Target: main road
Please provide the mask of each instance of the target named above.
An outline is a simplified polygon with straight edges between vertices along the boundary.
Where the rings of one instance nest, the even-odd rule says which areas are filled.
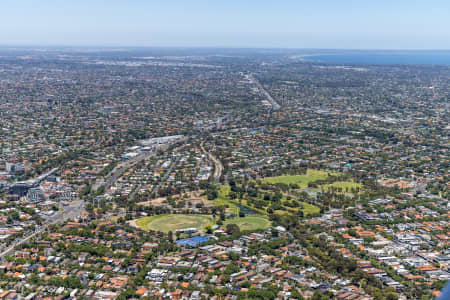
[[[64,221],[74,219],[79,216],[84,207],[85,203],[82,199],[71,202],[71,203],[61,211],[57,213],[46,221],[43,225],[39,226],[34,232],[30,232],[27,236],[15,241],[5,249],[0,249],[0,260],[4,259],[6,255],[14,250],[14,248],[28,241],[42,233],[47,229],[49,225],[63,223]],[[142,161],[156,155],[158,151],[165,151],[173,144],[177,142],[186,140],[187,136],[172,142],[158,146],[155,150],[141,153],[137,156],[119,164],[108,174],[105,177],[97,179],[92,189],[97,190],[99,187],[104,186],[105,190],[110,188],[121,175],[127,170]],[[52,170],[50,174],[54,172],[54,170]],[[171,167],[173,169],[173,163]]]
[[[214,163],[215,167],[213,177],[214,181],[218,182],[219,181],[223,170],[223,166],[219,159],[218,159],[209,152],[206,151],[203,146],[203,141],[200,145],[200,146],[202,150],[209,158]]]
[[[5,256],[14,250],[14,248],[28,241],[47,230],[49,225],[63,223],[64,221],[74,219],[80,214],[84,207],[84,201],[80,200],[77,200],[72,202],[66,207],[61,211],[57,213],[49,219],[42,225],[33,232],[30,232],[30,234],[23,238],[15,241],[5,249],[1,249],[0,256],[0,260],[3,260]]]
[[[251,83],[255,85],[256,85],[260,92],[261,93],[266,97],[271,106],[273,110],[279,110],[281,107],[273,98],[261,84],[254,76],[250,74],[251,75],[245,75],[245,78]]]
[[[159,145],[155,150],[151,151],[143,152],[136,156],[126,161],[119,164],[107,175],[103,178],[99,178],[93,186],[93,190],[95,191],[102,186],[104,186],[106,190],[110,188],[115,182],[125,171],[134,166],[140,162],[145,160],[151,157],[156,155],[159,151],[165,151],[173,144],[187,139],[187,137],[182,137],[182,138],[172,142],[166,143],[168,144]]]

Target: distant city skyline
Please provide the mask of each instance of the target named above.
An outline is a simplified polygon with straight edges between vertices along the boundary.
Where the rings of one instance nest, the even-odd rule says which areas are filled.
[[[0,46],[79,46],[118,47],[219,47],[242,48],[306,48],[361,49],[450,49],[450,19],[448,15],[450,3],[443,0],[429,2],[400,0],[396,1],[381,0],[375,2],[350,0],[338,1],[329,0],[311,1],[281,1],[255,0],[241,1],[234,0],[222,1],[193,0],[150,1],[88,0],[67,1],[41,0],[37,1],[23,0],[1,0],[0,5]]]

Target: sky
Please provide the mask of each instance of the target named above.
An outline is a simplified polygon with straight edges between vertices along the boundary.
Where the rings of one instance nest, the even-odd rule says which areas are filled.
[[[446,0],[252,0],[0,0],[0,45],[7,46],[105,46],[210,47],[257,48],[320,48],[343,49],[450,49],[450,1]]]

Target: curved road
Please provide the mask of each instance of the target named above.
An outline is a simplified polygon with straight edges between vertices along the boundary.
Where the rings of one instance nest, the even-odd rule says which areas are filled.
[[[200,146],[203,152],[207,155],[208,155],[209,159],[214,162],[215,168],[213,176],[214,181],[220,181],[220,178],[223,170],[223,166],[219,159],[218,159],[209,152],[206,151],[203,146],[203,143],[201,143]]]

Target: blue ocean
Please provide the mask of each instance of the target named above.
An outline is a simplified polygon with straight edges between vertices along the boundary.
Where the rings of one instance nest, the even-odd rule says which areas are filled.
[[[341,63],[370,64],[406,64],[411,65],[415,64],[422,65],[450,65],[450,52],[440,53],[431,52],[429,53],[354,53],[320,54],[303,57],[303,60],[320,62]]]

